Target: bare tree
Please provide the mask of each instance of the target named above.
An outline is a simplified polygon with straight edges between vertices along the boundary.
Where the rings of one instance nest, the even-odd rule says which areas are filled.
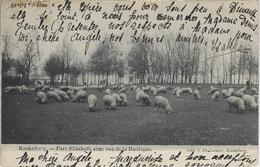
[[[3,43],[2,58],[2,71],[3,75],[7,75],[6,74],[9,70],[14,62],[15,61],[11,58],[12,52],[13,48],[12,50],[11,38],[9,34],[5,34],[7,35],[3,35],[2,39]]]
[[[23,65],[24,67],[23,77],[25,78],[25,82],[28,86],[29,84],[30,78],[30,74],[36,65],[38,61],[38,53],[36,49],[35,50],[35,45],[34,41],[29,41],[31,42],[26,42],[23,47],[21,53],[22,51],[22,54],[19,59],[20,59],[18,64]]]

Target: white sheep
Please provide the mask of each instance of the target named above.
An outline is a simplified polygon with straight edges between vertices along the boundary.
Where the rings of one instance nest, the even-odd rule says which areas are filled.
[[[234,96],[241,98],[243,98],[241,97],[245,94],[241,91],[236,91],[233,93],[233,97]]]
[[[76,102],[83,102],[87,100],[87,92],[83,90],[81,90],[77,92],[72,101],[73,103]]]
[[[41,90],[45,92],[48,91],[50,91],[50,86],[44,85]]]
[[[110,89],[106,89],[105,92],[106,95],[111,95],[111,90]]]
[[[167,87],[165,86],[160,86],[160,87],[156,89],[155,95],[159,94],[160,93],[167,93]]]
[[[224,98],[229,97],[227,95],[227,91],[228,90],[225,89],[221,90],[221,94]]]
[[[172,93],[174,95],[176,95],[177,89],[182,89],[180,87],[176,87],[176,89],[175,87]]]
[[[229,88],[227,92],[227,97],[233,96],[234,92],[235,92],[234,89],[235,88]]]
[[[115,85],[111,87],[113,88],[111,89],[115,90],[119,89],[119,86],[117,85]]]
[[[142,90],[146,93],[148,93],[150,89],[150,87],[148,86],[144,86],[146,87],[142,87]]]
[[[220,94],[221,96],[220,91],[215,91],[213,95],[212,94],[212,98],[213,100],[217,100],[220,96]]]
[[[37,91],[43,90],[41,89],[45,86],[43,85],[38,85],[36,86],[35,86],[34,90]]]
[[[120,104],[122,106],[126,106],[127,104],[127,98],[126,94],[122,93],[119,94],[119,95],[121,99]]]
[[[244,95],[247,91],[245,87],[242,88],[238,90],[238,91],[242,92]]]
[[[142,104],[142,105],[149,106],[151,105],[151,100],[149,96],[150,95],[145,94],[147,93],[142,92],[141,93],[140,92],[136,98],[136,101]]]
[[[69,101],[69,97],[66,92],[65,92],[61,90],[56,89],[54,90],[57,94],[58,92],[58,94],[62,99],[62,101]]]
[[[116,105],[118,106],[120,104],[122,99],[120,97],[117,93],[113,93],[112,95],[116,100]]]
[[[137,86],[133,85],[128,89],[132,90],[136,90]]]
[[[159,112],[161,107],[165,112],[169,113],[173,111],[169,103],[168,99],[162,96],[156,96],[154,100],[154,107],[157,108],[158,108]]]
[[[145,94],[145,92],[143,90],[139,89],[137,89],[136,92],[136,101],[138,101],[138,99],[139,99],[141,94]]]
[[[67,92],[68,97],[71,99],[73,99],[74,95],[74,90],[73,89],[69,89]]]
[[[103,101],[106,109],[108,107],[110,109],[116,109],[116,100],[114,96],[110,95],[104,95],[103,97]]]
[[[150,86],[149,88],[149,92],[154,94],[155,96],[157,92],[157,88],[153,87],[155,86]]]
[[[201,99],[201,98],[199,90],[195,89],[193,92],[193,94],[196,100],[197,99]]]
[[[47,100],[47,96],[44,92],[40,91],[38,92],[37,92],[36,96],[35,101],[40,104],[45,104]]]
[[[4,91],[6,94],[16,93],[16,87],[8,86],[7,86]]]
[[[176,91],[176,96],[179,97],[182,93],[182,89],[180,88],[179,87]]]
[[[219,91],[219,89],[212,86],[211,85],[209,92],[208,93],[209,95],[213,94],[217,91]]]
[[[138,87],[135,91],[136,95],[139,91],[144,91],[142,90],[139,88]]]
[[[27,86],[23,85],[19,88],[21,88],[21,92],[19,93],[24,94],[29,94],[30,92],[29,88]]]
[[[185,88],[182,88],[181,92],[183,93],[192,94],[192,89],[189,87]]]
[[[48,93],[47,91],[47,99],[50,100],[55,100],[57,102],[61,102],[62,100],[60,96],[59,96],[57,92],[53,91],[49,91]]]
[[[226,99],[226,100],[228,103],[229,107],[229,111],[233,111],[232,108],[234,108],[238,111],[243,112],[245,110],[245,106],[244,101],[240,98],[235,96],[231,96]]]
[[[89,110],[90,112],[94,111],[97,101],[98,101],[96,96],[93,94],[92,94],[88,96],[88,100]]]
[[[253,96],[249,95],[245,94],[247,95],[243,95],[242,98],[243,102],[244,101],[245,106],[249,108],[251,110],[256,110],[257,108],[257,104]]]

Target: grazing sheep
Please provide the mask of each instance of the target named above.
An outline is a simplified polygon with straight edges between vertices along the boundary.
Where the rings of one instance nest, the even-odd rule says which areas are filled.
[[[113,93],[112,96],[116,99],[116,103],[117,107],[121,102],[121,99],[119,95],[117,93]]]
[[[178,87],[174,89],[172,93],[174,95],[178,96],[179,97],[181,95],[182,91],[183,90],[179,87]]]
[[[49,91],[48,93],[47,91],[47,99],[50,100],[55,100],[57,102],[61,102],[62,100],[60,96],[59,96],[57,92],[53,91]]]
[[[150,87],[148,86],[144,86],[146,87],[142,87],[142,89],[145,93],[149,93],[150,89]]]
[[[150,87],[150,92],[154,94],[155,96],[157,92],[157,89],[153,86]]]
[[[198,86],[197,89],[200,90],[203,88],[200,86]]]
[[[136,93],[136,100],[137,102],[139,98],[140,100],[140,96],[141,94],[145,94],[145,92],[144,91],[140,89],[139,91],[137,88]]]
[[[119,95],[121,99],[120,104],[122,106],[126,106],[127,104],[127,98],[126,94],[122,93],[119,94]]]
[[[227,96],[227,91],[228,90],[224,89],[221,91],[221,95],[225,98],[229,96]]]
[[[243,112],[245,110],[245,106],[244,101],[240,98],[235,96],[232,96],[228,97],[226,101],[228,102],[229,106],[229,111],[232,111],[232,108],[234,108],[238,111]]]
[[[245,94],[244,93],[240,91],[236,91],[233,93],[233,97],[234,96],[241,98],[243,98],[241,97]]]
[[[157,89],[155,95],[159,94],[160,93],[167,93],[167,87],[163,86],[162,86],[158,88]]]
[[[175,87],[172,93],[174,95],[176,95],[177,89],[182,89],[180,87],[176,87],[176,89]]]
[[[136,95],[139,91],[143,91],[139,88],[138,87],[135,91]]]
[[[114,90],[120,89],[119,88],[119,86],[115,85],[111,88]]]
[[[44,92],[40,91],[38,92],[37,92],[36,96],[35,101],[40,104],[45,104],[47,100],[47,96]]]
[[[69,90],[68,89],[67,94],[70,99],[73,99],[74,95],[74,91],[73,90]]]
[[[151,100],[149,96],[150,95],[144,94],[146,93],[142,93],[139,95],[139,99],[138,97],[137,102],[141,103],[143,106],[150,106],[151,104]]]
[[[8,86],[7,86],[4,91],[6,94],[12,94],[17,92],[16,89],[16,87]]]
[[[252,88],[251,90],[253,94],[258,94],[258,92],[257,88]]]
[[[55,89],[54,91],[61,97],[62,101],[69,101],[69,97],[66,92],[65,92],[61,90]]]
[[[87,92],[83,90],[81,90],[77,92],[72,101],[73,103],[76,102],[83,102],[87,100]]]
[[[221,95],[220,92],[221,91],[215,91],[213,95],[212,94],[212,99],[215,100],[219,99],[220,95]]]
[[[154,107],[157,108],[158,108],[159,112],[161,107],[165,112],[169,113],[173,111],[169,103],[168,99],[162,96],[156,96],[154,100]]]
[[[116,109],[116,100],[114,96],[110,95],[104,95],[103,97],[103,101],[106,109],[108,107],[110,109]]]
[[[242,92],[244,95],[247,91],[245,87],[242,88],[238,90],[238,91]]]
[[[27,86],[23,85],[21,87],[21,92],[19,93],[24,94],[29,94],[30,92],[30,90]]]
[[[106,89],[105,92],[106,95],[111,95],[111,90],[110,89]]]
[[[179,97],[182,93],[182,89],[180,88],[181,89],[177,89],[176,92],[176,96]]]
[[[192,89],[189,87],[185,88],[182,88],[182,94],[185,93],[186,94],[190,94],[188,95],[192,94]]]
[[[201,97],[199,92],[200,91],[196,89],[196,90],[193,91],[193,96],[194,94],[195,99],[201,99]]]
[[[172,88],[172,87],[168,85],[167,87],[166,85],[167,90],[171,90]]]
[[[50,91],[50,86],[44,85],[41,90],[45,92],[48,91]]]
[[[67,86],[60,86],[59,89],[65,92],[67,92],[69,89],[69,87]]]
[[[136,90],[137,88],[137,86],[133,85],[128,89],[132,90]]]
[[[39,91],[43,89],[44,85],[38,85],[36,86],[35,86],[34,90],[37,91]]]
[[[89,95],[88,99],[89,111],[92,112],[93,112],[97,102],[97,98],[94,94],[90,94],[92,95]]]
[[[78,87],[72,87],[72,91],[73,89],[74,93],[78,93],[76,92],[80,91],[80,88]]]
[[[245,106],[249,108],[251,110],[256,110],[257,108],[257,104],[253,96],[249,95],[244,95],[243,94],[242,99],[244,102]]]
[[[120,89],[118,93],[125,93],[126,91],[126,87],[125,89],[124,87]]]
[[[209,95],[213,95],[216,91],[219,91],[219,89],[212,86],[211,85],[210,90],[208,93]]]
[[[229,88],[227,92],[227,97],[233,96],[234,92],[235,92],[234,89],[235,88]]]

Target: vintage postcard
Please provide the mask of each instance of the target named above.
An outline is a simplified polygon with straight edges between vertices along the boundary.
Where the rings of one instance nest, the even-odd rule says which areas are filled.
[[[259,52],[259,2],[255,0],[239,0],[235,1],[221,0],[108,0],[2,0],[0,13],[1,51],[1,138],[0,165],[4,167],[151,167],[243,167],[258,166],[258,132]]]

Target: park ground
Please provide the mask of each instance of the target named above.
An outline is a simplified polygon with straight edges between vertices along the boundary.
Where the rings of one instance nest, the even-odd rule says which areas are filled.
[[[151,106],[144,107],[135,101],[135,94],[132,90],[127,92],[129,105],[125,107],[118,107],[118,111],[105,110],[102,100],[104,93],[96,90],[89,90],[88,94],[96,94],[98,98],[97,112],[89,112],[87,103],[77,103],[67,102],[43,104],[37,104],[35,101],[35,93],[27,95],[2,95],[2,143],[7,144],[102,144],[147,145],[257,145],[258,141],[258,112],[251,112],[247,111],[243,113],[230,112],[226,102],[223,98],[218,101],[213,101],[207,93],[209,86],[202,88],[201,92],[202,100],[195,100],[193,96],[185,96],[177,97],[171,94],[172,90],[165,94],[160,94],[168,98],[174,112],[169,114],[164,114],[157,111]],[[228,86],[220,86],[227,88]]]

